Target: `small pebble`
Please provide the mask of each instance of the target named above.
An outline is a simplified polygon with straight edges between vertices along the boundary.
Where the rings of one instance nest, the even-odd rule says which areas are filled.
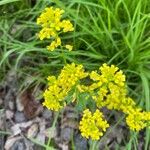
[[[17,111],[15,114],[15,121],[16,123],[20,123],[26,121],[26,119],[24,113],[22,112]]]
[[[55,138],[57,135],[57,131],[56,127],[53,127],[46,129],[44,133],[48,138]]]
[[[67,142],[69,142],[71,140],[71,136],[73,129],[69,128],[63,128],[61,131],[61,140]]]
[[[6,110],[5,114],[6,112],[6,119],[12,119],[14,115],[14,112],[10,110]]]
[[[23,111],[24,110],[24,106],[22,105],[20,97],[18,96],[16,100],[16,104],[18,112],[19,111]]]
[[[75,149],[78,150],[87,150],[88,149],[87,144],[87,140],[86,139],[81,137],[81,135],[77,134],[79,135],[76,135],[74,139],[75,139],[74,143],[75,145]]]
[[[10,149],[11,150],[26,150],[26,147],[23,139],[16,141],[12,146]]]
[[[9,101],[8,105],[11,110],[14,110],[15,108],[14,102],[13,101]]]
[[[39,124],[34,124],[28,129],[27,136],[29,138],[33,138],[37,135],[39,126],[37,125]]]
[[[45,109],[42,114],[45,119],[51,119],[52,115],[52,111],[48,110],[49,109]]]

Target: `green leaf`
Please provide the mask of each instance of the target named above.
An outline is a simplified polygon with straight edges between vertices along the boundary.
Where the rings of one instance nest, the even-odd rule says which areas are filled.
[[[19,1],[21,0],[3,0],[1,1],[0,2],[0,6],[3,5],[14,2]]]
[[[87,108],[91,109],[95,108],[95,104],[93,100],[91,98],[88,93],[79,93],[77,96],[77,102],[76,109],[80,112],[81,112]]]

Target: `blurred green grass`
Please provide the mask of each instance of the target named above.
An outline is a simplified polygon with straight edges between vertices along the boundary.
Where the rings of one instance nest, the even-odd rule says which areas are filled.
[[[132,1],[128,0],[116,0],[112,1],[106,0],[64,0],[63,2],[58,0],[51,1],[47,0],[39,0],[35,2],[31,0],[18,1],[2,0],[0,3],[0,68],[0,77],[1,81],[4,79],[8,70],[13,69],[20,75],[22,79],[20,85],[22,89],[28,86],[46,83],[46,77],[51,74],[57,74],[65,63],[65,61],[68,63],[73,62],[83,64],[87,70],[97,69],[102,63],[114,64],[124,71],[127,77],[127,83],[129,91],[129,95],[135,99],[138,105],[140,105],[144,110],[149,111],[150,109],[150,29],[150,0],[136,0]],[[45,45],[48,41],[45,43],[39,40],[36,35],[40,28],[36,24],[36,19],[44,8],[51,5],[55,5],[65,10],[65,15],[74,23],[75,31],[62,37],[64,41],[72,41],[75,49],[71,52],[65,51],[62,52],[60,48],[53,52],[46,51]],[[127,149],[137,149],[137,144],[138,134],[131,134],[129,140],[126,141]],[[147,150],[150,143],[150,133],[149,129],[146,129],[145,136],[145,150]],[[32,82],[26,83],[26,82],[29,77]]]

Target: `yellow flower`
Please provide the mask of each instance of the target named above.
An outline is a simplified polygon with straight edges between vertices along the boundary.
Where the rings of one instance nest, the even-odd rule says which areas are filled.
[[[50,27],[55,27],[56,22],[57,23],[59,23],[60,20],[62,16],[62,15],[64,12],[65,11],[58,8],[48,7],[50,8],[45,8],[45,9],[41,15],[37,18],[37,24],[41,25],[43,27],[48,27],[52,26]]]
[[[126,118],[126,122],[130,129],[134,131],[139,131],[146,127],[147,125],[146,121],[144,120],[146,120],[145,115],[142,111],[141,113],[141,109],[137,109],[139,108],[135,109],[132,109],[132,110],[128,116]]]
[[[100,72],[99,74],[97,71],[93,71],[90,73],[90,77],[94,82],[88,88],[90,92],[93,91],[92,98],[95,100],[98,107],[102,107],[106,106],[109,109],[114,109],[121,110],[122,105],[124,106],[126,103],[126,93],[127,93],[125,85],[125,76],[122,71],[119,71],[119,68],[114,66],[114,65],[109,66],[106,64],[104,64],[99,68]]]
[[[56,83],[56,77],[54,76],[49,76],[47,77],[48,83],[48,85],[53,85],[54,83],[55,81]]]
[[[143,112],[144,113],[145,119],[146,121],[149,121],[149,123],[150,123],[150,112]],[[150,125],[150,124],[149,124]]]
[[[74,29],[72,23],[68,20],[62,20],[62,16],[64,12],[65,11],[58,8],[48,7],[50,8],[45,8],[45,9],[42,13],[37,19],[37,24],[41,25],[42,28],[38,35],[38,38],[39,36],[40,40],[49,39],[54,39],[48,47],[47,45],[47,49],[52,51],[54,50],[61,45],[61,41],[60,37],[57,36],[61,34],[59,33],[73,31]],[[66,46],[69,47],[66,49],[71,50],[72,50],[71,46]]]
[[[132,98],[128,97],[123,97],[121,101],[120,108],[120,110],[126,114],[128,114],[132,113],[133,109],[136,109],[136,104],[134,100]]]
[[[57,111],[62,108],[66,105],[65,98],[68,94],[68,93],[72,88],[73,87],[77,84],[80,79],[84,78],[88,75],[84,70],[82,65],[76,65],[73,63],[65,66],[64,67],[61,71],[60,75],[56,78],[55,76],[49,76],[48,79],[48,87],[45,91],[43,95],[44,96],[44,100],[43,105],[47,107],[49,109]]]
[[[54,49],[61,45],[61,40],[58,36],[55,40],[54,42],[53,40],[49,46],[47,46],[47,49],[51,51],[56,50]]]
[[[124,76],[122,71],[118,71],[119,68],[114,66],[115,65],[108,66],[107,64],[103,64],[99,69],[101,72],[101,73],[100,75],[97,71],[93,71],[90,73],[90,77],[93,81],[97,81],[97,86],[94,87],[96,88],[100,87],[105,84],[108,85],[110,83],[112,83],[118,86],[119,87],[123,87],[125,84],[125,74]]]
[[[108,65],[104,63],[99,69],[100,69],[102,76],[101,74],[100,80],[101,80],[106,83],[110,82],[114,82],[116,85],[120,86],[124,86],[125,78],[125,74],[124,76],[122,71],[118,71],[119,69],[120,68],[113,66],[115,65],[108,66]]]
[[[68,49],[70,51],[72,51],[73,47],[72,45],[67,45],[65,46],[67,50]]]
[[[80,122],[79,126],[80,132],[81,130],[81,135],[86,138],[91,138],[93,140],[99,140],[102,135],[103,137],[103,132],[107,131],[106,130],[109,126],[109,125],[106,120],[104,120],[103,114],[97,109],[93,115],[89,110],[90,109],[86,109],[83,113],[83,116]]]
[[[59,77],[51,76],[48,77],[48,87],[45,91],[43,95],[44,99],[43,105],[49,109],[57,111],[61,109],[66,106],[67,100],[66,100],[69,93],[72,89],[78,89],[78,91],[72,94],[72,102],[76,100],[77,95],[75,95],[79,92],[81,93],[86,92],[85,100],[91,97],[95,101],[98,108],[105,107],[108,109],[122,111],[126,116],[126,122],[130,129],[134,131],[139,131],[146,127],[150,127],[150,112],[146,112],[136,106],[136,104],[133,99],[127,96],[127,90],[125,84],[125,77],[122,71],[119,71],[119,68],[113,65],[109,66],[105,64],[100,68],[100,73],[93,71],[90,73],[86,73],[82,65],[77,65],[73,63],[72,64],[67,64],[61,71],[61,73],[57,76]],[[83,112],[83,116],[80,122],[79,127],[82,136],[86,138],[90,138],[93,140],[99,140],[100,138],[109,126],[107,122],[104,118],[102,113],[97,109],[93,114],[87,109]],[[93,82],[91,85],[82,85],[81,80],[85,78],[87,79],[88,75]],[[61,40],[58,36],[52,46],[56,46],[61,44]]]
[[[55,50],[56,46],[55,47],[56,43],[55,41],[52,41],[50,45],[48,46],[47,47],[48,50],[53,51]]]
[[[46,90],[45,91],[43,95],[45,100],[43,103],[43,106],[45,106],[49,109],[57,111],[64,107],[66,104],[65,100],[64,102],[63,100],[67,93],[68,92],[63,91],[63,92],[60,91],[62,90],[58,88],[57,85],[55,86],[51,86],[51,88],[49,88]]]
[[[40,39],[41,40],[46,39],[44,38],[50,39],[50,37],[55,37],[56,35],[56,34],[52,29],[48,28],[43,28],[39,33],[38,35]]]
[[[74,29],[74,28],[70,21],[68,20],[63,20],[61,25],[63,29],[63,32],[67,32],[75,30]]]
[[[56,40],[56,46],[62,45],[61,44],[61,40],[58,36]]]
[[[131,110],[126,113],[127,114],[128,114],[126,118],[126,122],[130,129],[134,131],[139,131],[145,128],[146,127],[150,127],[150,112],[148,112],[142,111],[142,109],[137,107],[131,108],[131,106],[129,110]]]

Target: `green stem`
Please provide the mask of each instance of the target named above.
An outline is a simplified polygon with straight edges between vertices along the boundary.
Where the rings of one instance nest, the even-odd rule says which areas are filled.
[[[49,129],[54,129],[55,126],[58,118],[59,116],[59,112],[56,112],[56,114],[51,128]],[[49,138],[47,144],[48,148],[49,147],[51,140],[51,138]],[[49,150],[49,148],[46,149]]]
[[[62,58],[64,62],[65,66],[67,63],[65,56],[64,51],[62,51]],[[61,48],[62,48],[62,47],[61,46]]]
[[[97,143],[97,141],[93,141],[92,139],[90,146],[90,150],[96,150],[97,148],[96,149]]]

